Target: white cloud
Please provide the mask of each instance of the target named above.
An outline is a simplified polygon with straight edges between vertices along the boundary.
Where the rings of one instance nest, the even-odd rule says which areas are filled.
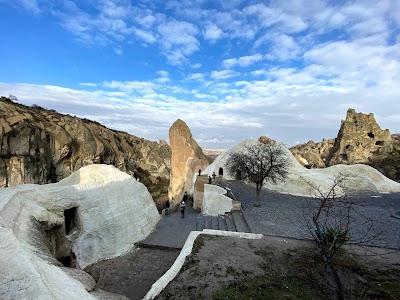
[[[39,15],[42,11],[39,5],[39,4],[38,0],[14,0],[14,3],[8,3],[19,7],[20,7],[31,13],[35,15]]]
[[[244,56],[237,58],[233,58],[224,60],[223,62],[223,66],[226,68],[231,68],[237,65],[241,67],[247,67],[261,60],[262,60],[263,56],[260,54],[259,53],[249,56]]]
[[[268,52],[264,57],[272,60],[278,60],[282,61],[286,60],[291,59],[298,56],[301,52],[301,48],[298,44],[293,37],[286,34],[276,33],[267,33],[262,37],[257,40],[254,45],[255,47],[260,48],[263,44],[267,43],[269,47]]]
[[[162,70],[155,72],[161,76],[162,77],[155,79],[155,82],[161,83],[165,83],[170,82],[170,78],[167,76],[169,76],[169,72],[165,70]]]
[[[253,38],[257,30],[252,25],[248,23],[245,15],[239,10],[234,10],[229,12],[219,12],[213,15],[212,20],[222,31],[226,33],[228,38],[236,38],[245,39],[249,40]]]
[[[95,83],[79,83],[80,86],[95,87],[98,85]]]
[[[245,13],[250,16],[255,15],[258,19],[262,27],[269,28],[275,26],[278,31],[285,33],[297,33],[302,31],[308,28],[308,26],[303,19],[299,16],[292,14],[288,14],[279,9],[268,7],[263,4],[257,4],[248,6],[245,10]]]
[[[189,80],[197,81],[202,82],[206,81],[205,80],[205,75],[201,73],[192,73],[194,74],[189,74],[186,79]]]
[[[251,74],[254,76],[258,76],[265,75],[268,73],[264,70],[254,70],[256,71],[252,71]]]
[[[214,24],[207,24],[203,32],[203,35],[206,40],[216,41],[217,40],[222,38],[224,34],[222,30],[217,26]]]
[[[219,80],[230,78],[235,76],[237,73],[231,70],[224,70],[222,71],[212,71],[210,76],[214,79]]]
[[[123,50],[119,48],[115,48],[113,49],[116,54],[120,56],[123,54]]]
[[[133,31],[136,36],[142,40],[147,43],[152,44],[156,42],[156,38],[154,37],[152,33],[148,32],[145,31],[140,29],[134,28],[133,27]]]
[[[158,74],[163,77],[168,77],[169,76],[169,72],[165,70],[160,70],[156,72]]]
[[[100,9],[105,16],[110,17],[114,19],[118,19],[126,17],[128,14],[129,10],[127,7],[123,6],[118,6],[114,1],[110,0],[106,0],[101,2],[102,7]]]
[[[102,84],[107,88],[116,89],[126,92],[133,92],[141,94],[150,94],[154,93],[155,84],[150,82],[134,81],[123,81],[125,82],[117,81],[106,81]]]
[[[199,33],[197,27],[187,22],[173,20],[158,26],[157,29],[161,37],[160,41],[161,47],[167,57],[171,63],[178,64],[182,63],[186,56],[190,55],[194,52],[198,50],[200,44],[196,37]]]
[[[217,100],[218,98],[216,96],[212,95],[199,93],[195,93],[194,96],[199,99],[212,99]]]

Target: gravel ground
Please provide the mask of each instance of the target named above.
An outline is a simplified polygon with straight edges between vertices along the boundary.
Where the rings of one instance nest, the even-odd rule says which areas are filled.
[[[142,248],[133,250],[133,251],[123,256],[99,262],[85,269],[85,271],[92,275],[96,282],[96,287],[106,291],[123,295],[133,300],[137,300],[142,299],[151,287],[151,285],[167,271],[172,265],[179,254],[178,250],[170,249]]]
[[[262,190],[260,196],[260,207],[254,207],[256,191],[254,187],[237,180],[225,181],[223,184],[231,189],[237,200],[241,201],[243,208],[250,213],[259,229],[260,233],[267,235],[300,238],[311,238],[308,230],[306,227],[303,215],[304,209],[313,198],[302,197]],[[372,240],[365,243],[366,245],[400,249],[400,220],[390,216],[400,210],[400,193],[394,193],[392,194],[364,194],[348,196],[348,199],[358,203],[354,207],[355,212],[352,225],[353,237],[360,236],[367,230],[367,226],[362,224],[367,220],[373,221],[373,228],[369,233],[369,237],[378,236]]]

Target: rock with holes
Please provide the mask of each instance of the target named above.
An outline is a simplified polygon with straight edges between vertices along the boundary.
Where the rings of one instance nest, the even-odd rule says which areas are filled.
[[[353,109],[348,109],[346,119],[342,121],[340,130],[331,151],[331,155],[328,159],[327,165],[345,164],[368,163],[378,158],[381,159],[390,155],[393,151],[393,147],[392,138],[388,129],[382,130],[377,123],[373,114],[372,113],[368,114],[358,113]]]
[[[109,165],[92,165],[81,168],[70,176],[55,184],[41,185],[27,184],[0,190],[0,299],[94,299],[89,293],[94,287],[92,279],[81,271],[73,271],[65,272],[63,266],[83,269],[87,266],[102,260],[119,256],[129,251],[134,247],[134,243],[143,239],[152,231],[160,217],[151,196],[145,186],[127,174]]]
[[[294,146],[290,148],[290,150],[299,162],[299,163],[308,168],[323,168],[325,167],[327,157],[329,156],[334,143],[336,139],[323,139],[323,142],[318,142],[310,141],[304,144]]]

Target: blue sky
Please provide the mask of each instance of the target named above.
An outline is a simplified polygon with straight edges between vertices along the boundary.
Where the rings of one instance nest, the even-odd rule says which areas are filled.
[[[323,1],[319,0],[252,1],[232,0],[131,1],[123,0],[0,0],[0,33],[3,42],[0,48],[0,95],[16,95],[21,103],[28,105],[35,104],[61,112],[98,121],[108,127],[124,131],[151,140],[168,139],[169,126],[179,117],[188,124],[195,138],[203,148],[223,149],[231,147],[244,139],[265,135],[288,145],[335,137],[349,107],[367,113],[373,112],[381,128],[389,128],[392,133],[400,133],[400,0]]]

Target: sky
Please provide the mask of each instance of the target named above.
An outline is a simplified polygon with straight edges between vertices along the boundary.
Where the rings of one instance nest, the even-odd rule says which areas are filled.
[[[257,138],[264,135],[290,146],[311,140],[318,141],[336,136],[348,109],[353,108],[358,112],[373,113],[381,128],[400,133],[400,0],[356,0],[352,1],[294,0],[249,1],[239,0],[136,0],[0,0],[0,96],[15,95],[21,104],[36,105],[96,121],[110,128],[120,130],[150,140],[168,139],[169,128],[177,118],[184,120],[201,147],[215,149],[227,149],[248,138]]]

